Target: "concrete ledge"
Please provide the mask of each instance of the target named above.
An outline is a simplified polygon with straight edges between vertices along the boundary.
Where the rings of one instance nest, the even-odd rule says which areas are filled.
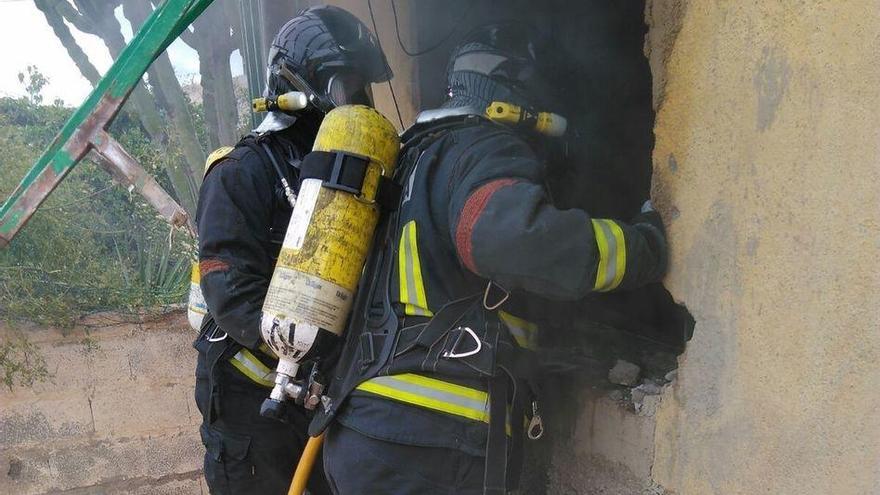
[[[195,352],[191,345],[194,335],[181,311],[148,321],[127,322],[116,314],[95,315],[71,331],[63,332],[56,329],[27,328],[22,331],[41,353],[52,376],[50,380],[27,388],[0,389],[0,493],[31,495],[50,493],[205,494],[201,473],[203,450],[198,433],[199,415],[193,399]],[[0,337],[9,338],[17,330],[0,326]]]

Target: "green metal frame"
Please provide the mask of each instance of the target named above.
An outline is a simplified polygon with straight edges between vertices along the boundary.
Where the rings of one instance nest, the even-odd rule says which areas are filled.
[[[211,4],[213,0],[167,0],[154,11],[85,101],[70,118],[11,195],[0,208],[0,247],[7,245],[64,177],[90,152],[95,152],[98,162],[118,180],[137,189],[160,214],[174,225],[186,227],[192,230],[192,224],[186,213],[126,151],[105,131],[154,60]]]
[[[263,15],[263,5],[261,0],[239,0],[239,4],[241,20],[242,54],[245,75],[248,85],[250,100],[261,97],[266,83],[265,76],[265,68],[266,54],[264,48],[262,23]],[[252,128],[256,128],[259,123],[258,117],[251,107],[250,114]]]

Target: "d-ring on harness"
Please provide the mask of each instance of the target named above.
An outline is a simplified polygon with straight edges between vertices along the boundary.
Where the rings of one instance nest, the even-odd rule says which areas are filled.
[[[504,288],[498,284],[490,280],[488,283],[483,296],[483,307],[489,311],[493,311],[499,308],[509,299],[510,293]],[[493,287],[502,293],[502,295],[497,302],[490,304],[489,300]]]
[[[442,353],[442,357],[453,359],[469,357],[479,353],[482,349],[482,341],[470,327],[464,326],[459,326],[453,330],[459,332],[456,340],[451,349]],[[464,336],[469,336],[476,344],[475,348],[464,352],[456,352]]]

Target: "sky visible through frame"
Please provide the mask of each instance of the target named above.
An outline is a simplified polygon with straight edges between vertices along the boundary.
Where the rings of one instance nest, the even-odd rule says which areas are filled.
[[[91,90],[90,84],[80,73],[47,23],[43,15],[30,0],[0,0],[0,74],[0,97],[19,97],[25,94],[24,85],[18,80],[18,73],[25,72],[27,65],[34,65],[49,81],[43,91],[44,103],[51,103],[58,97],[68,106],[79,106]],[[183,85],[199,81],[199,62],[197,52],[178,39],[169,47],[168,52],[178,78]],[[83,33],[68,24],[74,37],[102,75],[113,63],[109,52],[99,37]],[[131,24],[124,18],[121,7],[116,9],[115,14],[122,26],[123,35],[128,42],[132,36]],[[233,75],[243,74],[242,61],[237,50],[231,57]]]

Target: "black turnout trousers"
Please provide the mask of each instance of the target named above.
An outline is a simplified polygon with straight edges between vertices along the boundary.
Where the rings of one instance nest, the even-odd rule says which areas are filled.
[[[269,389],[256,385],[238,371],[225,359],[220,359],[214,367],[215,393],[213,399],[214,412],[209,419],[208,409],[211,405],[211,386],[206,355],[200,351],[196,371],[195,399],[203,418],[200,433],[206,452],[204,462],[204,475],[212,495],[287,495],[295,468],[307,440],[306,432],[309,419],[301,407],[290,406],[287,423],[261,417],[259,413],[262,402],[268,395]],[[322,462],[319,457],[309,481],[308,490],[313,495],[331,494],[324,479]]]

